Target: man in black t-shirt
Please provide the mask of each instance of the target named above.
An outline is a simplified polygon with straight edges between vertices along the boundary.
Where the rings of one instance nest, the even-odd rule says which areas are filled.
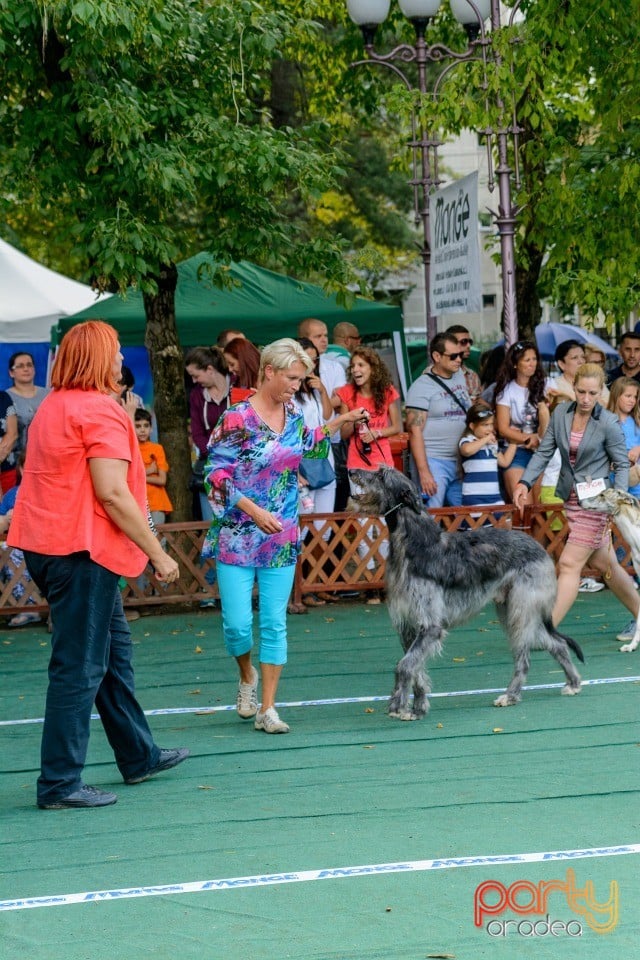
[[[622,363],[611,370],[607,377],[607,385],[609,386],[617,379],[623,376],[630,377],[636,380],[640,383],[640,332],[627,332],[622,335],[617,349],[622,357]]]

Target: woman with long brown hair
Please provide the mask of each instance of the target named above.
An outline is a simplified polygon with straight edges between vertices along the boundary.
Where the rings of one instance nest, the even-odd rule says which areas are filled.
[[[231,377],[231,389],[230,398],[232,403],[245,399],[257,388],[260,363],[260,352],[254,344],[244,337],[235,337],[226,344],[223,349],[224,358]]]
[[[536,344],[532,341],[524,340],[511,345],[496,379],[495,396],[496,424],[498,435],[509,443],[517,443],[516,453],[510,465],[503,473],[504,486],[509,502],[513,500],[513,493],[534,452],[538,447],[549,421],[549,411],[545,399],[545,375]]]
[[[354,423],[345,423],[341,429],[342,438],[349,440],[347,455],[347,469],[376,470],[382,463],[393,467],[393,459],[389,438],[401,432],[402,424],[398,392],[393,384],[389,371],[377,352],[370,348],[360,346],[353,351],[348,371],[348,384],[335,391],[341,401],[340,414],[360,407],[368,412],[368,420]],[[388,551],[388,540],[384,539],[380,545],[380,554],[385,558]],[[360,542],[358,549],[359,555],[364,556],[369,549],[366,542]],[[379,593],[372,593],[367,603],[381,603]],[[350,478],[349,483],[352,494],[360,491]],[[375,561],[371,558],[367,562],[368,569],[373,569]]]
[[[209,438],[220,417],[230,404],[230,380],[223,352],[219,347],[198,346],[188,351],[185,358],[185,367],[187,375],[191,377],[194,385],[189,395],[189,402],[191,437],[196,450],[197,457],[193,470],[199,496],[200,509],[203,520],[209,521],[212,516],[210,506],[204,491],[203,474]]]

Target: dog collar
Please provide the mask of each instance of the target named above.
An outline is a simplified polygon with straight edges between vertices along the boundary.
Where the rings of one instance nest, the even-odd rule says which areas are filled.
[[[402,503],[398,503],[383,514],[383,518],[385,518],[397,510],[403,507],[405,505]]]

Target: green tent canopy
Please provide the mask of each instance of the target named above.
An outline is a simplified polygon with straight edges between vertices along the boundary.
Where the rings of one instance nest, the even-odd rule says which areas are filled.
[[[318,286],[298,281],[262,268],[245,261],[230,264],[230,277],[241,285],[221,290],[213,285],[204,266],[213,262],[209,254],[201,253],[178,265],[178,281],[176,293],[176,321],[181,344],[184,348],[215,343],[218,332],[226,328],[238,328],[259,346],[284,336],[296,336],[297,323],[308,316],[320,319],[331,329],[337,322],[347,320],[355,324],[363,335],[388,335],[403,330],[402,309],[357,297],[350,309],[340,306],[334,295],[328,295]],[[90,319],[106,320],[116,328],[123,346],[143,345],[145,329],[145,315],[142,293],[130,288],[126,297],[114,296],[76,314],[62,318],[52,332],[53,341],[57,343],[68,329],[78,323]]]

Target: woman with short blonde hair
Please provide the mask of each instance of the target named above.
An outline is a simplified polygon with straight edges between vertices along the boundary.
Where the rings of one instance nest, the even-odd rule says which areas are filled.
[[[304,453],[329,442],[328,438],[346,422],[366,417],[364,410],[351,411],[309,430],[293,400],[304,378],[313,370],[313,361],[296,341],[285,337],[266,346],[262,351],[259,384],[255,394],[225,410],[212,433],[205,472],[205,480],[213,517],[203,548],[203,558],[215,558],[221,602],[223,634],[227,652],[235,658],[240,672],[236,706],[239,717],[254,720],[255,729],[271,734],[289,733],[289,726],[277,715],[275,702],[280,675],[287,658],[286,612],[301,544],[298,520],[298,468]],[[261,677],[252,662],[253,636],[252,591],[256,578],[259,592],[259,658]],[[260,706],[258,702],[258,683],[262,681]]]

